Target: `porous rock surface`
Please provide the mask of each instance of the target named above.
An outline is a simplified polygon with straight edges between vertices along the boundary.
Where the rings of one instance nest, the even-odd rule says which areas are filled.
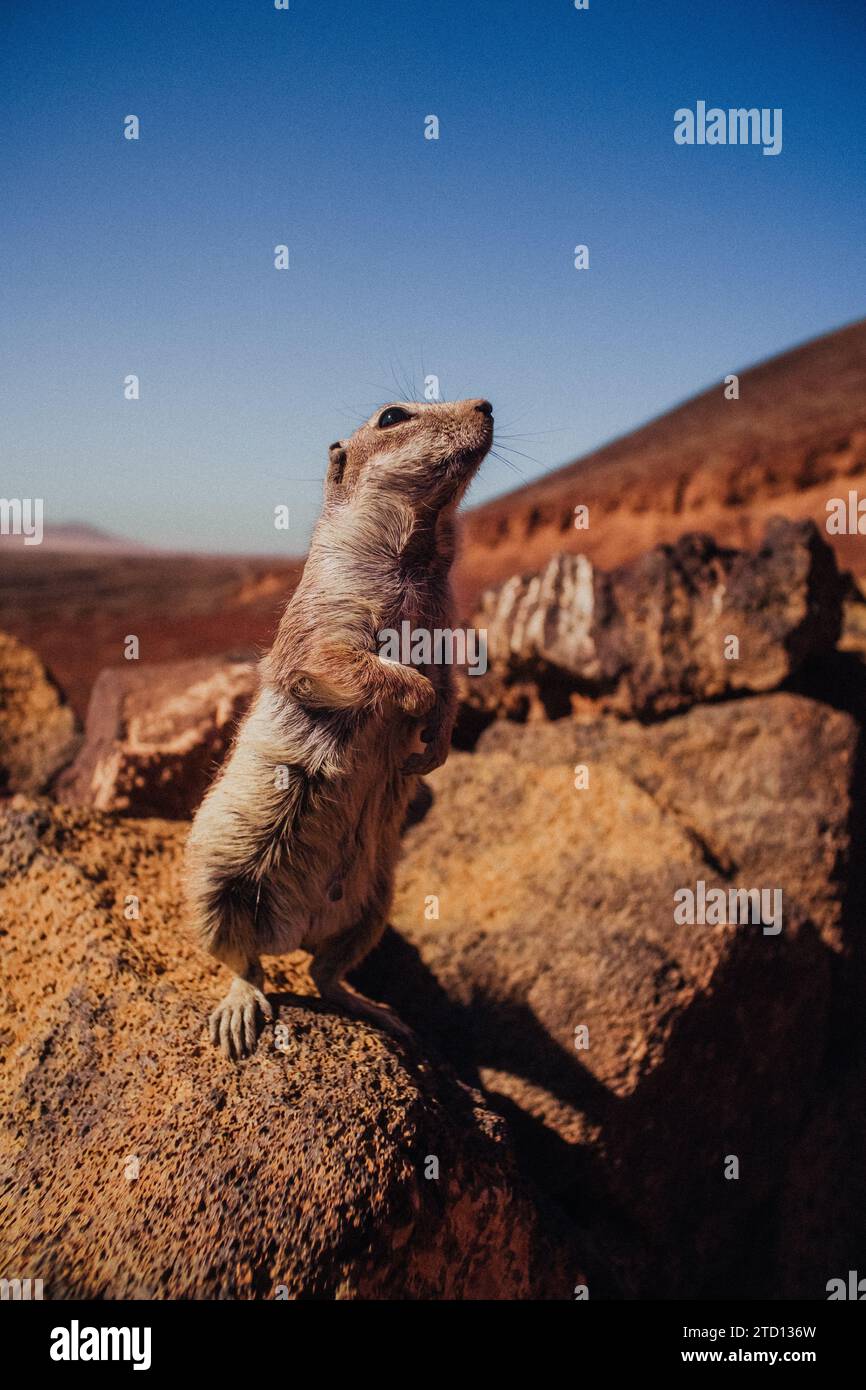
[[[0,631],[0,792],[37,792],[43,790],[54,776],[72,757],[78,742],[77,726],[73,712],[36,654],[12,636]]]
[[[552,1240],[515,1169],[503,1123],[447,1067],[356,1022],[324,1010],[294,959],[270,976],[286,1035],[280,1051],[268,1029],[254,1056],[239,1066],[223,1059],[206,1038],[205,1019],[228,980],[187,938],[182,917],[182,825],[130,820],[15,798],[0,821],[0,923],[6,984],[0,1030],[3,1113],[0,1268],[44,1280],[47,1298],[569,1298],[580,1275],[559,1236]]]

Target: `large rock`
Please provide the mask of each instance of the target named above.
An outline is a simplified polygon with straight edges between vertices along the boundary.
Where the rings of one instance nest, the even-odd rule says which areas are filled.
[[[464,694],[468,705],[521,715],[535,702],[563,713],[580,697],[589,697],[620,713],[657,715],[727,694],[774,690],[810,656],[831,651],[840,635],[844,588],[832,551],[812,522],[771,521],[763,545],[755,554],[721,548],[708,536],[691,533],[672,546],[660,546],[610,573],[595,569],[585,555],[556,555],[541,574],[513,578],[484,597],[471,625],[488,633],[489,673],[464,679]]]
[[[37,655],[13,637],[0,632],[0,792],[37,792],[43,790],[55,775],[72,757],[79,741],[74,714]]]
[[[187,817],[195,810],[229,747],[237,722],[248,706],[256,686],[257,670],[249,660],[224,657],[107,669],[96,679],[88,710],[84,743],[76,760],[60,780],[58,796],[61,801],[137,816]]]
[[[409,831],[392,920],[396,928],[360,972],[360,982],[445,1048],[466,1078],[483,1085],[509,1116],[533,1171],[576,1214],[629,1235],[630,1261],[612,1276],[626,1292],[686,1295],[721,1273],[741,1248],[754,1217],[771,1195],[812,1091],[826,1037],[831,965],[843,949],[845,876],[850,847],[850,791],[859,730],[851,717],[796,695],[777,694],[701,708],[648,727],[606,719],[589,725],[494,723],[472,754],[456,753],[431,778],[432,804]],[[675,892],[701,883],[727,889],[782,889],[783,928],[767,935],[761,924],[687,925],[674,920]],[[739,1180],[723,1176],[727,1154],[739,1160]],[[588,769],[589,787],[575,787],[575,768]]]
[[[238,1066],[225,1061],[206,1038],[205,1018],[227,980],[187,939],[178,905],[182,897],[182,826],[127,820],[15,798],[0,825],[0,923],[8,988],[0,1021],[3,1205],[0,1227],[0,1269],[43,1280],[49,1298],[569,1298],[581,1273],[546,1234],[537,1210],[516,1174],[502,1122],[444,1066],[324,1007],[311,993],[300,967],[277,971],[279,1019],[289,1025],[284,1052],[266,1031],[253,1058]]]

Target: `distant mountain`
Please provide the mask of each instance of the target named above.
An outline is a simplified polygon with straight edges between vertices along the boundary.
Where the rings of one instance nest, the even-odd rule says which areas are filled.
[[[866,319],[829,334],[739,373],[739,399],[725,399],[723,381],[646,425],[528,485],[470,511],[465,518],[464,548],[456,587],[464,606],[471,603],[481,586],[540,568],[556,551],[583,552],[603,567],[611,567],[662,541],[672,541],[685,531],[704,530],[730,545],[753,545],[769,515],[811,516],[824,528],[829,499],[859,488],[866,498]],[[833,538],[842,564],[860,574],[866,573],[866,534]],[[589,507],[589,529],[575,529],[575,506]]]
[[[40,546],[28,545],[26,549],[33,550],[39,549],[60,553],[142,554],[151,552],[151,548],[141,543],[111,534],[85,522],[70,522],[55,524],[45,523],[43,538]],[[0,534],[0,547],[25,546],[24,536]]]

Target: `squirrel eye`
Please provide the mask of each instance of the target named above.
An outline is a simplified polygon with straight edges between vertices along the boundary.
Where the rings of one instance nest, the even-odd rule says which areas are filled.
[[[383,412],[378,419],[377,426],[380,428],[386,428],[403,422],[412,418],[411,414],[399,407],[390,407]]]

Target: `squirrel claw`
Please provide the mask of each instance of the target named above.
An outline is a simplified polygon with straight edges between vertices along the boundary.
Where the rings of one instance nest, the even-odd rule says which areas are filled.
[[[263,992],[247,981],[237,977],[226,996],[210,1015],[209,1028],[212,1042],[219,1047],[229,1060],[238,1060],[254,1051],[259,1029],[259,1012],[268,1020],[273,1019],[273,1009]]]

